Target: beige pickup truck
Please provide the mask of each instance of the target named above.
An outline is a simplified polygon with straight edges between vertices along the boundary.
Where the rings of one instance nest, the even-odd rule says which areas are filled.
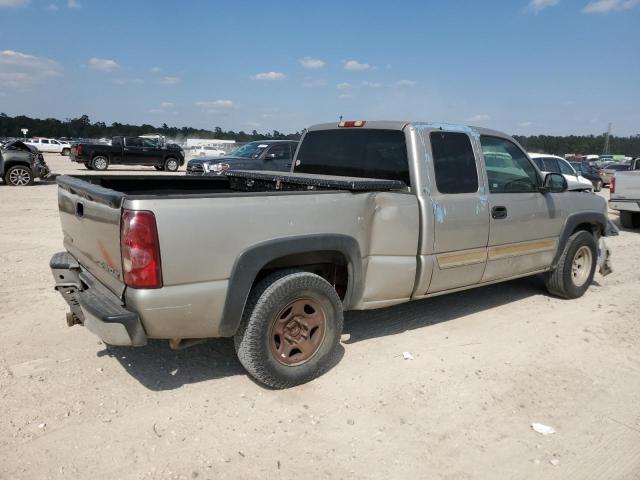
[[[535,274],[544,274],[549,293],[568,299],[582,296],[590,284],[597,268],[608,274],[608,253],[603,237],[618,233],[607,217],[606,200],[591,193],[567,191],[566,180],[559,174],[542,175],[524,151],[510,136],[493,130],[445,124],[390,121],[357,121],[317,125],[307,129],[297,150],[291,172],[228,171],[224,177],[61,176],[57,178],[59,206],[66,251],[55,255],[50,264],[58,290],[69,304],[68,325],[83,324],[109,345],[144,346],[148,339],[168,339],[175,349],[210,337],[233,337],[240,362],[255,379],[272,388],[283,388],[310,381],[329,368],[339,345],[344,311],[373,309]]]

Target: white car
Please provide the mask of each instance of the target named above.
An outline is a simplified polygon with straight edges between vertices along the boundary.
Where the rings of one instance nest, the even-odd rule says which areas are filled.
[[[222,156],[226,155],[226,152],[217,147],[213,146],[198,146],[193,148],[192,148],[191,152],[192,156],[203,157],[211,157]]]
[[[72,146],[68,143],[61,142],[55,139],[43,138],[33,138],[23,142],[26,144],[33,147],[37,148],[39,152],[44,153],[58,153],[65,156],[69,155]]]
[[[576,190],[593,191],[593,185],[591,181],[578,174],[569,163],[569,162],[562,158],[554,155],[533,153],[528,153],[529,156],[540,170],[545,174],[548,173],[559,173],[563,175],[567,181],[569,191],[570,190]]]

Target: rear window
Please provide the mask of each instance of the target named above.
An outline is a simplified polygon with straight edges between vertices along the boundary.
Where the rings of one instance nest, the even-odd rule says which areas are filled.
[[[410,185],[409,169],[404,132],[395,130],[354,129],[310,131],[306,134],[299,148],[295,169],[296,173],[322,174],[327,175],[397,180],[403,181],[406,185]]]

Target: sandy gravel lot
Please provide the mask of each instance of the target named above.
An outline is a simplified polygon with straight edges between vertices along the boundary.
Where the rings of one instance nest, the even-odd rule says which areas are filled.
[[[342,361],[325,376],[307,385],[285,391],[268,391],[248,379],[234,356],[232,343],[224,338],[175,353],[160,341],[139,349],[107,348],[85,329],[65,326],[66,304],[52,288],[48,262],[52,254],[62,249],[54,183],[19,189],[0,185],[0,326],[0,479],[274,478],[523,479],[640,479],[640,231],[624,231],[609,242],[613,251],[615,273],[605,278],[598,275],[584,298],[568,302],[547,296],[540,278],[534,277],[367,313],[350,314],[346,320]],[[46,159],[55,172],[86,172],[63,157],[48,155]],[[554,426],[556,434],[544,436],[531,430],[532,421]],[[156,173],[152,168],[135,168],[127,171]],[[402,351],[411,351],[414,360],[403,360]]]

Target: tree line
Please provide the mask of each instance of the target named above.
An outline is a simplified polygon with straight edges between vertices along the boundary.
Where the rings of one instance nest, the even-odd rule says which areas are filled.
[[[300,139],[301,132],[286,134],[276,130],[261,133],[255,130],[250,132],[240,131],[236,132],[232,130],[224,131],[219,127],[215,127],[214,130],[200,129],[189,127],[170,127],[165,123],[158,127],[149,124],[133,125],[115,122],[110,125],[100,121],[92,123],[87,115],[76,118],[61,120],[53,118],[42,119],[32,118],[23,115],[12,117],[0,112],[0,137],[22,137],[21,129],[27,128],[29,136],[57,138],[65,137],[70,138],[85,138],[89,139],[110,138],[114,136],[137,136],[152,133],[156,133],[178,141],[184,141],[188,138],[231,140],[242,142],[271,139]]]
[[[158,127],[149,124],[133,125],[115,122],[109,125],[99,121],[92,123],[87,115],[76,118],[62,120],[51,118],[39,119],[22,116],[11,117],[4,113],[0,113],[0,137],[21,137],[21,128],[29,128],[29,136],[84,138],[109,138],[116,135],[135,136],[151,133],[157,133],[178,141],[183,141],[187,138],[222,139],[243,142],[270,139],[300,139],[301,132],[287,134],[277,131],[260,133],[255,130],[250,132],[229,130],[225,131],[218,127],[211,130],[188,127],[170,127],[165,123]],[[517,136],[513,137],[529,151],[562,155],[567,153],[586,154],[601,154],[605,143],[605,134],[579,136],[575,135],[563,136],[538,135],[530,136]],[[621,154],[636,157],[640,156],[640,134],[626,137],[610,136],[610,153]]]

